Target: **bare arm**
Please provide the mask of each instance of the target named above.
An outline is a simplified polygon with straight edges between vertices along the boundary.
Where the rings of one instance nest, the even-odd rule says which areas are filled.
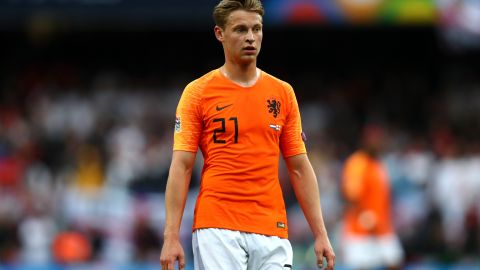
[[[172,157],[168,180],[166,188],[165,202],[166,208],[166,219],[164,231],[164,242],[160,257],[161,264],[163,270],[173,270],[175,262],[178,261],[180,270],[185,268],[185,257],[183,249],[180,243],[179,232],[182,218],[187,198],[188,190],[196,154],[191,152],[181,151],[174,151]]]
[[[335,255],[329,241],[326,229],[324,224],[321,207],[319,190],[317,180],[314,171],[306,154],[301,154],[285,159],[288,169],[293,189],[294,189],[297,199],[304,213],[306,219],[309,224],[315,239],[315,252],[317,259],[317,263],[321,268],[323,265],[323,258],[325,257],[327,261],[327,269],[333,269],[335,261]]]

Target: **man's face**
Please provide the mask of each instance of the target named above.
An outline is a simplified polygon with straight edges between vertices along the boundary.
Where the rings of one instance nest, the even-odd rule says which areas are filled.
[[[376,154],[380,154],[384,149],[386,145],[386,141],[387,137],[386,132],[382,127],[372,125],[367,127],[366,127],[363,132],[363,142],[365,147],[370,151]]]
[[[255,61],[260,51],[263,36],[262,27],[262,18],[258,13],[241,10],[236,10],[229,15],[224,30],[217,26],[215,28],[215,33],[217,38],[223,45],[226,58],[236,63],[243,64],[247,64]]]

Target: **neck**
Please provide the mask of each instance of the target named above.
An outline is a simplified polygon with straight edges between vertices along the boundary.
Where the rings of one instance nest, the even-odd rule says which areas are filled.
[[[244,65],[237,65],[227,62],[220,69],[227,78],[236,83],[242,86],[247,86],[245,87],[251,86],[255,84],[259,76],[259,72],[256,66],[256,63],[254,62]]]
[[[371,147],[364,147],[364,151],[371,157],[375,159],[379,157],[379,152],[378,150]]]

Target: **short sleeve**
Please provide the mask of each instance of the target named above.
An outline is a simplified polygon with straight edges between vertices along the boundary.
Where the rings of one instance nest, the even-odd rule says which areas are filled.
[[[196,85],[195,81],[188,85],[183,92],[177,107],[176,113],[174,137],[173,151],[177,150],[193,152],[197,151],[203,124],[201,114],[201,95],[200,91]]]
[[[285,83],[285,87],[287,91],[288,102],[289,106],[289,110],[286,121],[282,133],[280,137],[280,146],[283,157],[286,158],[300,154],[306,153],[306,149],[304,141],[304,136],[302,133],[302,129],[301,118],[298,105],[293,89],[289,84]]]

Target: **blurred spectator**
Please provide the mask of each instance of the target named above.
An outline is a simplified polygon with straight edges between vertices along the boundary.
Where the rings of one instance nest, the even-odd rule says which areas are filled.
[[[160,253],[160,248],[162,244],[161,240],[159,236],[159,232],[150,225],[146,217],[139,216],[136,220],[133,230],[133,240],[135,247],[135,253],[134,260],[141,262],[157,262],[158,258],[158,254]]]
[[[73,264],[84,263],[88,261],[91,257],[91,246],[88,239],[81,233],[76,231],[66,231],[58,234],[55,238],[52,246],[54,257],[56,261],[62,264]]]
[[[19,260],[19,251],[20,245],[17,233],[18,228],[16,223],[9,221],[0,219],[0,262],[7,263],[13,263]]]
[[[388,173],[380,160],[380,156],[383,150],[386,135],[384,129],[377,125],[369,124],[362,130],[360,149],[351,155],[347,160],[343,171],[342,184],[342,190],[346,201],[342,247],[344,264],[353,269],[376,269],[382,267],[389,269],[400,269],[403,262],[403,250],[394,228],[391,213],[391,194]]]
[[[21,244],[21,261],[35,265],[43,265],[49,263],[52,259],[50,247],[56,232],[55,221],[50,217],[46,215],[40,209],[36,209],[38,206],[32,206],[31,213],[26,215],[19,225],[19,236]]]
[[[98,192],[102,187],[104,181],[103,168],[100,152],[96,146],[87,144],[79,145],[79,148],[76,162],[77,166],[75,173],[75,184],[79,190],[83,190],[85,192]]]

